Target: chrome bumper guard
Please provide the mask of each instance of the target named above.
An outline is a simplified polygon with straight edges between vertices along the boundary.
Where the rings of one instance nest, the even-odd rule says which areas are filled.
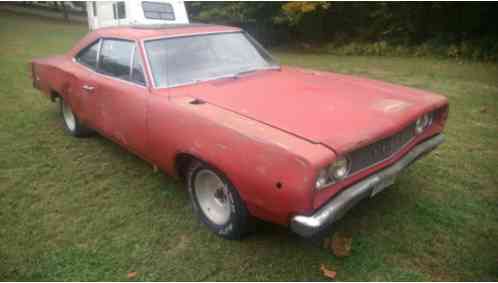
[[[383,181],[393,177],[416,160],[434,149],[444,141],[444,134],[439,134],[415,146],[412,150],[407,153],[398,161],[392,165],[382,170],[371,175],[349,187],[343,190],[310,216],[300,215],[296,215],[291,219],[290,228],[296,233],[304,237],[311,237],[324,230],[330,225],[344,216],[348,210],[355,206],[361,200],[367,198],[371,195],[374,188]]]

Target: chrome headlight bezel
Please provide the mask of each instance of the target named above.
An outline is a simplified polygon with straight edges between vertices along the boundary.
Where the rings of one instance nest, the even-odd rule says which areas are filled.
[[[315,182],[315,189],[320,190],[335,183],[348,177],[351,169],[351,164],[350,160],[347,156],[345,157],[339,157],[332,163],[319,171],[317,178]]]

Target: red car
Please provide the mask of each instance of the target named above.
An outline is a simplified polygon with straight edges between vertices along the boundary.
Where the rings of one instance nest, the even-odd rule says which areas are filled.
[[[342,216],[360,200],[375,195],[394,182],[396,175],[411,163],[443,142],[443,129],[448,113],[448,103],[445,97],[405,87],[357,77],[281,66],[253,39],[240,28],[193,24],[165,26],[137,26],[104,28],[90,33],[65,55],[33,60],[31,66],[34,85],[54,101],[59,100],[64,125],[68,133],[78,137],[97,132],[119,144],[170,175],[185,178],[194,211],[213,232],[228,239],[238,238],[249,230],[252,217],[288,226],[296,233],[306,237],[319,233]]]

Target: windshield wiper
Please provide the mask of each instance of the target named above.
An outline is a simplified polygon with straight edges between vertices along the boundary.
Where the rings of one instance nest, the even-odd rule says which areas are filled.
[[[261,68],[252,68],[254,69],[250,69],[242,71],[236,73],[235,76],[237,76],[237,77],[242,75],[251,73],[261,70]]]
[[[280,70],[280,66],[269,66],[271,67],[267,67],[255,68],[249,69],[238,72],[233,76],[238,77],[245,74],[251,73],[262,70]]]
[[[228,79],[238,79],[241,77],[240,76],[262,70],[279,70],[282,68],[281,67],[277,65],[278,66],[271,66],[267,67],[255,68],[245,70],[232,74],[217,76],[206,78],[200,79],[196,79],[189,82],[190,83],[195,84],[201,83],[207,81],[213,80]],[[184,83],[184,84],[188,84],[189,83]]]

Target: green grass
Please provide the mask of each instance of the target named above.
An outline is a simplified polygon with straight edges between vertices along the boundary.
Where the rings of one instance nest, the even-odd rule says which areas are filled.
[[[84,25],[67,25],[57,21],[0,12],[0,275],[0,280],[128,280],[127,272],[135,271],[139,274],[132,280],[298,280],[327,280],[320,273],[320,263],[337,271],[337,280],[471,280],[498,280],[498,65],[410,58],[343,57],[315,54],[300,54],[290,51],[275,51],[282,63],[377,78],[447,95],[451,104],[446,143],[403,173],[393,187],[369,201],[365,201],[337,224],[335,230],[353,234],[352,256],[340,259],[299,239],[284,228],[264,223],[258,224],[258,232],[239,242],[223,240],[213,235],[193,217],[187,194],[180,183],[153,171],[149,165],[103,138],[76,139],[65,135],[56,106],[31,87],[27,66],[29,59],[65,52],[87,31]]]

